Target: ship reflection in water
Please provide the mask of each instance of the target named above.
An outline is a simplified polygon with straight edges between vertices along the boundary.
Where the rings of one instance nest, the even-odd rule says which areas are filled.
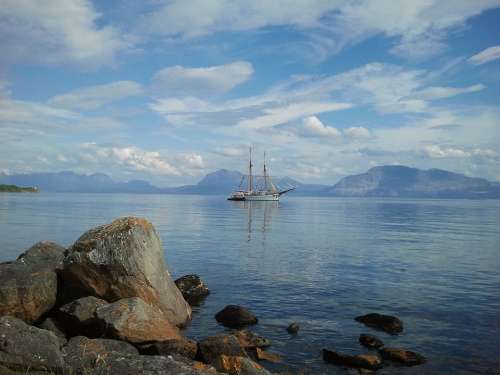
[[[266,237],[266,232],[270,230],[273,217],[279,209],[279,201],[233,201],[232,203],[234,206],[246,211],[247,221],[247,241],[251,243],[252,237],[252,233],[259,232],[262,234],[262,242],[265,243]]]

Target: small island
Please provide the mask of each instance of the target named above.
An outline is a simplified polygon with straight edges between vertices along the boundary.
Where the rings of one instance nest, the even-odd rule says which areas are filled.
[[[37,192],[39,191],[37,187],[20,187],[15,185],[1,184],[0,185],[0,192]]]

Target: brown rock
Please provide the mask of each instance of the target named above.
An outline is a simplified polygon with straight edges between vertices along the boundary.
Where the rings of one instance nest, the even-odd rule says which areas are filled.
[[[232,356],[230,357],[236,356],[247,357],[247,354],[241,346],[237,338],[233,335],[221,334],[222,335],[213,336],[206,338],[199,342],[199,348],[201,357],[205,363],[213,364],[217,358],[221,355]]]
[[[8,315],[16,317],[32,324],[55,305],[57,293],[57,276],[56,271],[61,265],[64,254],[64,248],[52,242],[43,241],[36,244],[24,253],[14,262],[0,263],[0,316]]]
[[[419,354],[409,350],[401,348],[382,348],[379,352],[384,359],[403,364],[407,366],[413,366],[422,364],[426,362],[426,358]]]
[[[245,349],[253,349],[257,347],[262,348],[268,347],[272,344],[271,340],[265,338],[255,333],[248,330],[237,330],[230,333],[235,336],[238,340],[241,346]]]
[[[352,356],[325,349],[323,349],[323,359],[327,362],[334,364],[339,365],[356,368],[362,368],[372,370],[378,369],[382,367],[382,363],[380,359],[377,355],[365,354]]]
[[[248,358],[236,356],[232,356],[220,355],[215,362],[214,366],[218,371],[226,373],[230,375],[270,375],[271,373],[261,366]]]
[[[360,344],[368,348],[372,348],[373,349],[382,347],[384,344],[380,339],[375,336],[367,334],[361,334],[359,338],[359,340]]]
[[[114,338],[124,340],[133,343],[139,343],[155,341],[164,341],[172,339],[181,339],[181,335],[176,327],[170,323],[166,315],[156,306],[149,305],[139,298],[135,297],[120,300],[116,302],[96,308],[96,316],[104,329],[106,337]]]
[[[63,358],[60,348],[61,343],[59,338],[52,332],[28,325],[21,320],[14,317],[5,316],[0,318],[0,365],[9,369],[23,372],[36,371],[61,372],[63,367]]]
[[[141,354],[152,355],[179,355],[193,360],[197,357],[198,345],[196,341],[182,338],[183,339],[175,339],[159,342],[149,344],[145,344],[139,347]]]
[[[176,286],[178,287],[186,301],[193,306],[197,306],[210,292],[207,286],[203,282],[198,275],[192,274],[194,275],[187,275],[183,276],[175,281]]]
[[[375,313],[371,313],[366,315],[356,317],[355,320],[364,324],[370,327],[382,330],[390,334],[397,334],[403,331],[403,322],[399,319],[397,317]]]
[[[65,282],[77,284],[91,294],[109,301],[116,301],[124,298],[138,297],[150,304],[160,307],[174,325],[182,325],[191,317],[190,307],[173,281],[167,269],[160,240],[152,224],[144,219],[128,217],[115,220],[110,224],[104,225],[90,230],[83,234],[70,249],[68,255],[64,261],[64,270],[62,275]]]
[[[256,358],[259,360],[266,360],[272,362],[280,362],[282,359],[281,355],[274,353],[267,352],[257,347],[256,349],[255,347]]]
[[[240,328],[246,325],[250,325],[258,323],[257,317],[245,308],[237,305],[227,305],[224,309],[218,312],[215,316],[216,320],[220,323],[227,327],[234,328]]]

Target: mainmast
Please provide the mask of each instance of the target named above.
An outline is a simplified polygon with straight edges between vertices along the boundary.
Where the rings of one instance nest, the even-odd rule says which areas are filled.
[[[267,191],[267,178],[266,161],[266,154],[264,151],[264,162],[263,167],[264,183],[264,190]]]
[[[252,149],[250,146],[249,151],[249,169],[248,186],[248,190],[250,193],[253,189],[253,185],[252,168]]]

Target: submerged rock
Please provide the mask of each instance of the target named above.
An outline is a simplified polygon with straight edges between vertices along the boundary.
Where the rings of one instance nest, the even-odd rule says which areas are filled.
[[[83,234],[70,249],[68,255],[64,261],[63,281],[78,285],[90,294],[112,302],[125,298],[138,297],[149,304],[156,305],[163,311],[171,322],[176,325],[181,325],[191,318],[191,309],[172,279],[167,269],[160,240],[152,224],[144,219],[132,217],[126,217],[115,220],[109,224],[92,229]]]
[[[0,316],[10,315],[30,323],[35,322],[53,307],[56,301],[58,281],[56,271],[61,267],[64,254],[64,248],[52,242],[44,241],[34,245],[24,253],[14,262],[0,263]]]
[[[413,366],[422,364],[426,362],[426,358],[419,354],[409,350],[401,348],[382,348],[379,352],[384,359],[403,364],[407,366]]]
[[[212,364],[216,361],[219,356],[224,355],[233,357],[234,356],[247,357],[247,354],[241,346],[237,338],[233,335],[221,334],[222,335],[213,336],[206,338],[199,342],[199,348],[201,357],[205,363]]]
[[[375,336],[367,334],[361,334],[359,338],[359,340],[360,344],[368,348],[370,348],[374,349],[382,347],[385,344],[380,339]]]
[[[188,339],[183,338],[181,339],[173,339],[160,342],[156,342],[151,344],[144,344],[139,347],[141,354],[152,355],[177,355],[194,360],[196,358],[198,350],[198,345],[196,341]]]
[[[397,334],[403,331],[403,322],[398,318],[393,316],[380,314],[376,313],[372,313],[356,317],[355,320],[364,324],[370,327],[382,330],[390,334]]]
[[[241,346],[246,349],[262,348],[269,347],[272,343],[272,341],[266,338],[248,330],[237,330],[230,333],[235,336],[238,340]]]
[[[105,331],[104,333],[106,337],[116,338],[133,343],[141,343],[155,341],[165,341],[171,339],[182,339],[178,330],[168,319],[161,309],[155,306],[149,305],[140,298],[135,297],[120,300],[116,302],[99,307],[96,311],[96,316],[99,322]]]
[[[376,370],[382,367],[382,363],[380,358],[376,355],[369,354],[355,355],[348,355],[325,349],[323,349],[323,359],[327,362],[334,364],[339,365],[356,368],[361,368],[371,370]]]
[[[107,302],[96,297],[91,296],[87,296],[69,303],[59,308],[57,315],[59,321],[69,335],[70,336],[76,336],[85,334],[88,337],[98,337],[102,335],[103,331],[102,327],[98,322],[95,314],[97,309],[98,308],[107,304]]]
[[[202,299],[206,297],[210,292],[207,286],[203,282],[198,275],[193,274],[183,276],[175,281],[176,285],[181,292],[183,296],[188,303],[193,306],[199,305]]]
[[[300,327],[298,323],[297,322],[293,322],[287,327],[287,331],[291,334],[297,334],[300,329]]]
[[[218,312],[215,316],[217,321],[225,326],[232,328],[238,328],[242,327],[246,325],[252,325],[258,323],[257,317],[245,308],[237,305],[227,305],[224,309]]]
[[[43,371],[60,373],[63,368],[63,357],[60,349],[61,341],[55,334],[49,331],[28,325],[20,319],[8,316],[0,317],[0,366],[25,373],[29,371]]]

